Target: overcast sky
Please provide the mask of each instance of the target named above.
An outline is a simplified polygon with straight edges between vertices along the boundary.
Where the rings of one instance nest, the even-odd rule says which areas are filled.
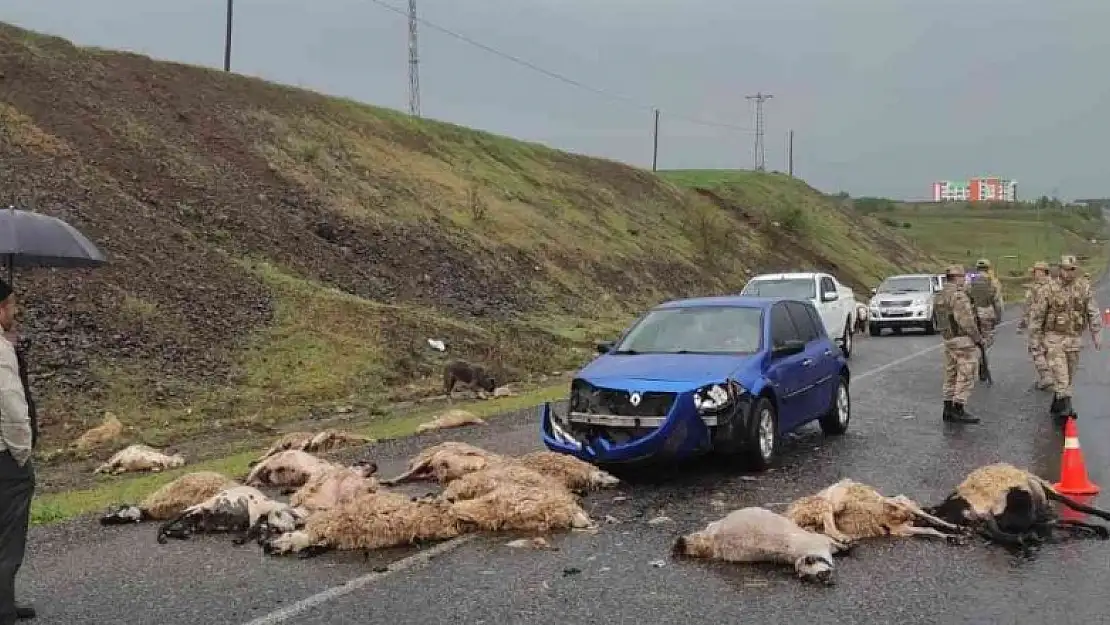
[[[765,105],[767,168],[785,170],[787,130],[795,129],[795,172],[823,191],[908,198],[927,197],[932,181],[990,174],[1017,179],[1020,196],[1058,193],[1062,198],[1110,196],[1110,85],[1106,68],[1110,61],[1110,0],[492,0],[418,0],[421,18],[617,97],[603,97],[531,71],[422,25],[420,35],[422,109],[423,115],[643,166],[651,163],[651,106],[661,108],[660,168],[750,168],[753,163],[753,107],[743,96],[763,90],[775,96]],[[406,18],[367,0],[236,0],[233,70],[399,109],[407,108]],[[0,19],[95,46],[132,50],[161,58],[219,67],[222,63],[224,0],[0,0]],[[675,116],[732,124],[741,130],[694,125]],[[406,0],[378,0],[403,9]]]

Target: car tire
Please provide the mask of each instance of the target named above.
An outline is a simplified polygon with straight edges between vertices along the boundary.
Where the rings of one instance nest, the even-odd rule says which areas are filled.
[[[843,334],[841,338],[841,342],[840,349],[845,358],[851,358],[851,354],[854,346],[854,342],[851,321],[849,318],[845,323]]]
[[[935,313],[934,312],[929,321],[923,326],[924,331],[926,335],[935,335],[937,332],[937,325]]]
[[[746,442],[744,452],[744,462],[747,468],[753,471],[761,472],[773,467],[778,460],[782,442],[777,412],[774,403],[767,396],[761,396],[757,401],[753,410],[749,433]]]
[[[838,376],[836,387],[833,394],[832,406],[819,420],[819,425],[825,435],[841,435],[846,432],[850,423],[851,413],[851,402],[848,378],[842,374]]]
[[[875,337],[879,337],[881,334],[881,328],[878,324],[874,323],[869,323],[869,332],[870,336]]]

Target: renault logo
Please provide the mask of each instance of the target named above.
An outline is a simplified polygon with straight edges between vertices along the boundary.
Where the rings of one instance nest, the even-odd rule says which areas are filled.
[[[630,395],[629,400],[630,404],[635,407],[641,403],[642,398],[641,393],[635,392]]]

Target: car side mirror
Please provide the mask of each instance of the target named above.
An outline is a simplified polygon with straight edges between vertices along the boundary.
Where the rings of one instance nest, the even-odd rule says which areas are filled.
[[[794,355],[802,352],[805,348],[805,342],[797,339],[791,339],[777,345],[773,348],[772,353],[773,357],[778,358]]]
[[[614,341],[603,341],[596,344],[596,349],[597,353],[602,355],[606,354],[610,352],[614,346]]]
[[[834,291],[826,291],[822,293],[821,300],[823,302],[828,302],[835,301],[839,298],[839,294]]]

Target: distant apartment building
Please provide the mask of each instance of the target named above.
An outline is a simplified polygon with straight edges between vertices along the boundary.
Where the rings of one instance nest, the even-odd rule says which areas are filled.
[[[963,181],[938,181],[933,183],[933,190],[932,197],[934,202],[959,201],[971,202],[990,201],[996,201],[1011,202],[1016,201],[1016,181],[997,177],[978,177]]]

